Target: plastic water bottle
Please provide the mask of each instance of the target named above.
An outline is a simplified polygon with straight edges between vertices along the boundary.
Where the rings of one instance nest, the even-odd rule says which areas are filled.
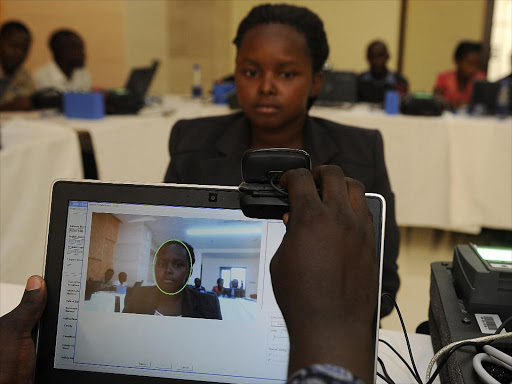
[[[201,72],[200,67],[198,63],[194,63],[193,68],[193,72],[192,91],[192,95],[194,98],[198,98],[202,96],[201,76]]]
[[[509,89],[509,79],[504,79],[500,81],[500,85],[497,98],[496,109],[496,113],[499,119],[505,119],[509,112],[509,104],[510,100]]]

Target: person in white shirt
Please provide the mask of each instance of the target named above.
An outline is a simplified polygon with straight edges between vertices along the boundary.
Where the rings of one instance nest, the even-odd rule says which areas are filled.
[[[116,287],[121,286],[127,286],[127,274],[124,272],[120,272],[118,275],[118,280],[115,281],[111,284]]]
[[[34,77],[35,84],[37,89],[52,88],[62,92],[86,92],[91,90],[91,77],[88,71],[85,67],[86,54],[85,53],[85,45],[81,37],[74,31],[65,29],[61,29],[53,33],[50,39],[49,44],[54,60],[44,65],[36,70]]]

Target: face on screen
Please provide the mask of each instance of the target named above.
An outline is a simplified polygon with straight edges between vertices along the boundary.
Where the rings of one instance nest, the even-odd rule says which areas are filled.
[[[187,281],[190,271],[190,259],[187,251],[183,246],[176,244],[165,244],[160,250],[157,255],[155,266],[155,274],[156,280],[161,289],[166,292],[173,293],[181,289]]]

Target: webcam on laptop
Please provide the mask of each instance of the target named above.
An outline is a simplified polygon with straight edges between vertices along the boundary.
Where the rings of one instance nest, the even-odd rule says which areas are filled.
[[[286,191],[280,187],[280,178],[286,171],[299,168],[305,168],[311,170],[311,160],[309,155],[306,151],[294,149],[282,148],[274,148],[272,149],[249,150],[244,153],[241,166],[243,183],[239,185],[240,199],[240,206],[245,216],[263,219],[281,219],[284,213],[289,212],[289,206],[288,195]]]

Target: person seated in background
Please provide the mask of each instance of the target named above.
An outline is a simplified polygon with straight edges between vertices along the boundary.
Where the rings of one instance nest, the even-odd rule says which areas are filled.
[[[366,57],[370,67],[368,71],[364,72],[358,76],[358,85],[359,101],[367,102],[380,103],[384,102],[385,92],[389,90],[397,90],[402,96],[408,92],[408,80],[398,73],[390,71],[387,66],[390,57],[386,44],[381,41],[377,40],[370,43],[367,48],[367,53]]]
[[[0,110],[6,111],[13,110],[27,110],[32,108],[30,97],[35,90],[35,87],[30,74],[22,65],[26,58],[31,44],[31,35],[29,29],[23,24],[17,21],[8,21],[1,26],[0,31]]]
[[[321,383],[354,384],[373,383],[374,351],[375,309],[377,305],[378,279],[378,269],[375,254],[375,236],[371,216],[364,195],[365,189],[361,183],[345,177],[342,170],[335,166],[322,166],[310,171],[303,169],[289,171],[281,178],[280,185],[289,192],[291,212],[283,217],[287,232],[270,264],[270,272],[274,294],[287,326],[290,342],[287,384]],[[0,337],[4,346],[0,351],[0,383],[25,383],[33,381],[35,361],[35,349],[32,331],[42,314],[46,304],[47,292],[45,281],[40,276],[34,276],[27,280],[25,292],[19,306],[0,319]],[[320,284],[329,288],[330,295],[327,299],[324,291],[317,288]]]
[[[224,280],[222,278],[218,278],[217,281],[217,285],[212,288],[212,291],[218,296],[225,294],[225,289],[223,285],[224,284]]]
[[[201,284],[201,279],[199,278],[195,278],[194,280],[194,284],[193,289],[194,289],[200,292],[206,292],[206,290]]]
[[[34,77],[37,90],[41,89],[52,88],[62,92],[71,91],[90,91],[91,87],[91,78],[89,73],[85,66],[86,57],[85,50],[85,45],[82,39],[76,32],[66,29],[62,29],[53,33],[49,41],[49,46],[53,55],[53,60],[36,70]]]
[[[445,71],[439,74],[437,78],[434,90],[435,95],[448,107],[454,110],[470,103],[473,91],[473,85],[476,80],[487,78],[485,73],[480,70],[482,45],[480,43],[468,41],[462,41],[456,48],[454,55],[454,59],[457,69]]]
[[[123,313],[147,314],[161,316],[175,316],[210,319],[222,319],[220,305],[217,297],[210,295],[204,295],[187,285],[195,260],[195,255],[192,246],[184,242],[170,240],[162,245],[155,256],[154,273],[156,286],[136,287],[132,288],[126,295]]]
[[[111,280],[114,275],[114,270],[112,269],[108,269],[105,271],[104,278],[98,288],[98,290],[110,290],[113,288],[113,284]]]
[[[382,135],[378,130],[372,130],[338,124],[324,119],[309,116],[308,112],[321,88],[323,79],[322,69],[329,53],[329,47],[322,20],[309,9],[285,4],[263,4],[253,8],[240,24],[234,42],[236,48],[235,79],[238,99],[243,112],[228,115],[177,121],[172,129],[169,143],[170,161],[164,182],[191,184],[238,186],[242,181],[240,166],[244,152],[249,149],[280,148],[302,149],[309,153],[313,166],[332,164],[340,166],[348,176],[364,183],[368,192],[381,194],[386,199],[386,214],[383,271],[383,291],[395,297],[400,284],[398,273],[399,230],[396,223],[394,198],[386,168]],[[391,301],[384,301],[381,313],[384,317],[392,311]]]
[[[124,272],[120,272],[118,275],[118,280],[114,281],[112,284],[112,286],[118,287],[119,286],[127,286],[127,274]]]

